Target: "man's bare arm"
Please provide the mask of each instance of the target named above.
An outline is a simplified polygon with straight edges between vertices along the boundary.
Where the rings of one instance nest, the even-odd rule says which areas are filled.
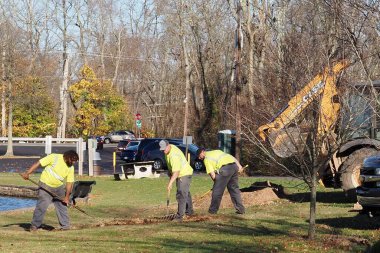
[[[28,170],[21,174],[22,177],[26,180],[28,180],[29,179],[29,175],[33,173],[39,166],[40,168],[40,162],[38,161],[32,165]]]

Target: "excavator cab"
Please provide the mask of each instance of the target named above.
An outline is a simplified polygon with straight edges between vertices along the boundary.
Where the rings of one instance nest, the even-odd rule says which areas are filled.
[[[348,98],[346,103],[342,107],[342,122],[341,126],[347,128],[340,130],[347,135],[346,139],[350,139],[367,138],[380,140],[380,79],[371,83],[364,83],[356,84],[347,92],[346,97]]]

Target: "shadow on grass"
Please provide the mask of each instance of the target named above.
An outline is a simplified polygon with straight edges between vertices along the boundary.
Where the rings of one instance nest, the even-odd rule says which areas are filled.
[[[345,192],[341,191],[335,191],[333,192],[317,192],[317,202],[320,203],[356,203],[356,197],[348,196]],[[280,197],[284,198],[289,200],[293,202],[310,202],[310,194],[311,193],[307,192],[305,193],[301,193],[285,194]]]
[[[290,201],[299,203],[306,202],[310,202],[310,192],[293,193],[289,193],[285,191],[284,187],[281,185],[275,184],[268,181],[263,182],[254,182],[251,186],[244,188],[240,189],[241,192],[251,192],[265,189],[266,188],[271,188],[278,197],[282,199],[286,199]],[[335,191],[329,192],[317,192],[317,202],[322,203],[355,203],[356,201],[355,190],[352,192]]]
[[[335,218],[321,219],[317,219],[316,223],[320,224],[324,224],[334,228],[338,228],[340,229],[345,228],[354,229],[367,230],[380,229],[380,216],[376,216],[372,218],[370,218],[366,215],[362,214],[359,214],[353,217],[341,217]]]
[[[282,185],[277,184],[267,181],[261,182],[254,182],[251,186],[240,189],[241,192],[251,192],[261,190],[266,188],[270,188],[276,193],[279,198],[286,199],[290,201],[299,203],[306,202],[310,202],[310,192],[288,193]],[[342,190],[323,192],[317,192],[317,202],[322,203],[356,203],[357,199],[356,198],[356,191],[357,190],[353,189],[345,192]]]
[[[9,227],[19,227],[25,230],[25,231],[29,231],[29,230],[31,226],[31,224],[29,223],[14,223],[12,224],[8,224],[3,226],[4,228]],[[42,224],[40,228],[40,229],[48,231],[51,231],[55,229],[53,226]]]
[[[268,181],[263,182],[254,182],[251,186],[240,189],[242,193],[243,192],[251,192],[261,190],[267,188],[271,188],[276,194],[279,198],[286,199],[293,202],[310,202],[310,192],[294,193],[287,193],[282,185],[272,183]],[[356,203],[356,192],[354,188],[352,191],[345,192],[341,191],[317,192],[317,202],[322,203]]]
[[[353,229],[366,230],[370,230],[379,229],[380,227],[380,216],[376,216],[370,219],[367,215],[363,214],[358,214],[357,216],[351,217],[339,217],[335,218],[317,219],[316,223],[319,224],[324,224],[334,228],[340,228],[338,229],[346,228]]]

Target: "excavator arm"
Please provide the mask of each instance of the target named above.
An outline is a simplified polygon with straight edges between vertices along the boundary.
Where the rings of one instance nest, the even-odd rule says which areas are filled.
[[[339,73],[349,66],[349,61],[343,60],[335,64],[331,69],[327,67],[323,72],[315,76],[313,80],[309,82],[306,86],[291,99],[286,107],[273,121],[258,128],[258,134],[263,141],[267,141],[268,139],[276,155],[283,157],[288,157],[299,151],[300,142],[302,142],[301,135],[301,131],[299,127],[288,127],[290,123],[300,115],[315,99],[320,98],[320,108],[318,130],[318,136],[321,137],[333,131],[333,129],[337,120],[340,105],[337,99],[336,79]]]

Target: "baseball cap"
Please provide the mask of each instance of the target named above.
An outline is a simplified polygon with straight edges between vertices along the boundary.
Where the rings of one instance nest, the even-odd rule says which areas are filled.
[[[166,149],[166,148],[169,144],[170,143],[166,140],[161,140],[159,143],[160,150],[162,151]]]
[[[196,151],[196,157],[198,158],[201,152],[205,150],[205,148],[201,147],[197,149],[199,150]]]

